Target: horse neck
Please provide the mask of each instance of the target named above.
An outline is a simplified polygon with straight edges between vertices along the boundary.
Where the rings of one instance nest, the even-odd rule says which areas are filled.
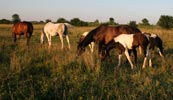
[[[89,45],[89,44],[95,40],[93,38],[94,34],[92,31],[89,33],[88,34],[79,44],[80,46],[85,47]]]
[[[156,47],[160,49],[162,52],[163,48],[162,41],[158,36],[155,38]]]

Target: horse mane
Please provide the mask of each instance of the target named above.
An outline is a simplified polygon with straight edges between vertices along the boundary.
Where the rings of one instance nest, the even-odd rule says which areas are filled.
[[[90,44],[90,43],[94,41],[94,37],[98,32],[99,31],[103,30],[104,28],[108,26],[107,24],[103,24],[101,25],[98,27],[97,27],[89,32],[83,40],[84,41],[81,41],[78,45],[78,47],[85,47]]]

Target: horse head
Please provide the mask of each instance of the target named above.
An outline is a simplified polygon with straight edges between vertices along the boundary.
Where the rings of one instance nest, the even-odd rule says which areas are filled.
[[[78,45],[77,49],[77,53],[76,57],[78,57],[83,53],[85,52],[85,47]]]

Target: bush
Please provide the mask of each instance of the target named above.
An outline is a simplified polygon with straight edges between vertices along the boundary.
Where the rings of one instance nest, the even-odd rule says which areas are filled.
[[[173,28],[173,17],[171,16],[166,15],[162,15],[159,19],[159,22],[158,20],[157,25],[163,28],[164,28],[168,29]]]

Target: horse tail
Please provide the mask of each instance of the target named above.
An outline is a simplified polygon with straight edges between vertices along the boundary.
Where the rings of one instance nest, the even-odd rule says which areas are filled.
[[[44,28],[41,33],[40,39],[40,43],[43,44],[44,43],[44,39],[45,33]]]
[[[68,28],[66,24],[64,24],[64,35],[67,35],[68,33]]]

